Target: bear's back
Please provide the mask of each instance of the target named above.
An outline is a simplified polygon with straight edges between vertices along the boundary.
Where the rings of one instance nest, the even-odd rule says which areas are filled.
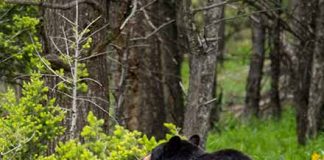
[[[211,153],[207,153],[201,156],[200,156],[198,160],[251,160],[251,158],[250,158],[241,152],[233,149],[223,149],[225,150],[221,150]]]

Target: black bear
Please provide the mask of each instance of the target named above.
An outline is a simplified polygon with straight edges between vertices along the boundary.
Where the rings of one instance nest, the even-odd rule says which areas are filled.
[[[188,140],[190,141],[182,140],[181,139],[181,138],[177,136],[172,137],[168,142],[161,144],[152,150],[151,154],[148,156],[143,159],[145,160],[252,160],[251,158],[239,151],[231,149],[226,149],[211,153],[206,153],[201,149],[199,148],[200,138],[198,135],[194,135]]]

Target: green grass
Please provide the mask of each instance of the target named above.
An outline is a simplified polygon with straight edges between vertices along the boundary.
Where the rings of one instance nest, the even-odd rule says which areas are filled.
[[[230,60],[231,61],[227,61],[219,68],[217,80],[218,86],[217,91],[218,89],[218,93],[222,90],[224,96],[223,97],[223,102],[224,104],[233,103],[237,104],[238,103],[243,103],[244,101],[246,82],[248,70],[248,66],[243,63],[238,61]]]
[[[234,148],[242,151],[250,155],[255,160],[305,160],[310,159],[310,155],[314,152],[322,153],[324,156],[324,135],[322,135],[317,139],[309,142],[307,146],[304,147],[297,144],[296,134],[295,130],[296,130],[295,114],[291,109],[284,112],[282,120],[278,122],[270,119],[268,120],[253,120],[248,123],[242,123],[235,119],[231,116],[227,116],[227,119],[223,120],[220,126],[221,132],[212,131],[209,135],[207,143],[207,148],[209,151],[213,151],[226,148]]]

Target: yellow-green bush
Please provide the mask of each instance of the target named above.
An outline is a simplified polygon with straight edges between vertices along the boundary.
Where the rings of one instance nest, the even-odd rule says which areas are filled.
[[[143,134],[137,131],[130,131],[122,127],[123,126],[116,125],[112,134],[110,135],[105,134],[101,128],[104,122],[103,120],[98,120],[91,111],[87,118],[89,124],[83,128],[81,135],[84,140],[83,144],[76,140],[71,140],[65,143],[61,143],[57,146],[56,151],[54,154],[48,157],[41,157],[38,159],[45,160],[110,160],[134,160],[143,158],[147,154],[157,145],[163,142],[168,139],[173,135],[178,133],[178,129],[172,124],[164,124],[170,130],[170,134],[167,134],[165,140],[157,141],[154,137],[150,138]]]

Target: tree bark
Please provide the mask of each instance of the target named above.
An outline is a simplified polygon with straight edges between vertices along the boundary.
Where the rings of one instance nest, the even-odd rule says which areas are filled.
[[[311,1],[297,0],[295,3],[295,8],[294,32],[298,33],[300,38],[296,40],[296,48],[295,52],[297,60],[295,69],[294,74],[292,79],[296,81],[294,83],[296,87],[294,94],[294,102],[297,112],[296,116],[297,122],[297,127],[298,143],[304,145],[306,144],[307,119],[308,106],[309,102],[309,91],[310,85],[313,54],[315,43],[314,41],[315,37],[312,33],[315,29],[315,20],[317,8],[317,0]]]
[[[90,34],[95,33],[91,36],[93,40],[89,53],[83,53],[79,56],[84,57],[93,56],[85,61],[87,69],[89,73],[89,78],[90,78],[98,82],[86,81],[88,88],[87,93],[78,95],[78,115],[76,130],[76,137],[78,137],[84,125],[86,125],[86,118],[89,111],[92,110],[97,117],[105,120],[104,129],[108,133],[108,121],[109,117],[108,112],[109,108],[108,97],[109,93],[107,62],[105,54],[101,54],[106,52],[107,33],[105,28],[98,30],[108,23],[108,15],[107,1],[101,0],[100,1],[101,6],[107,10],[101,11],[94,9],[92,5],[86,4],[79,4],[79,29],[83,29],[98,17],[101,16],[99,20],[90,27]],[[42,8],[43,20],[43,28],[42,35],[43,39],[44,55],[54,54],[60,56],[58,49],[65,52],[66,48],[65,41],[58,37],[64,37],[64,31],[67,37],[71,37],[73,33],[72,30],[72,25],[63,18],[65,17],[73,22],[75,19],[75,8],[71,8],[63,10],[59,9]],[[55,89],[50,95],[50,97],[55,97],[58,103],[61,107],[69,109],[71,105],[71,99],[65,95],[72,93],[63,93],[60,91]],[[60,81],[60,79],[56,77],[52,78],[46,78],[46,85],[53,89]],[[59,0],[47,0],[46,3],[61,5],[72,2],[73,1]],[[71,112],[67,112],[67,117],[64,122],[65,127],[69,128]],[[65,70],[66,75],[70,74],[69,70]],[[59,67],[53,69],[59,69]],[[65,139],[69,139],[66,136]]]
[[[205,10],[205,15],[204,26],[202,30],[199,30],[199,25],[202,25],[194,21],[194,15],[190,11],[190,7],[192,9],[191,0],[184,0],[182,4],[184,6],[183,13],[186,13],[185,19],[186,21],[187,33],[189,44],[190,71],[189,88],[187,103],[187,107],[185,113],[185,118],[183,131],[186,136],[197,134],[201,136],[203,140],[203,146],[210,126],[210,113],[215,104],[216,70],[216,59],[218,52],[218,47],[219,43],[223,39],[218,39],[221,34],[220,32],[221,22],[216,22],[221,19],[224,5],[211,9]],[[206,4],[206,6],[223,2],[222,0],[209,0]]]
[[[308,117],[307,136],[311,138],[315,138],[318,134],[319,130],[324,128],[323,118],[324,108],[324,91],[323,93],[324,87],[324,52],[323,54],[324,48],[324,18],[323,20],[324,14],[324,0],[319,0],[319,6],[316,25],[316,36],[317,34],[316,40],[316,44],[313,59],[312,77],[311,82],[310,88],[309,107],[307,117]]]
[[[251,23],[252,33],[252,53],[250,63],[250,68],[247,81],[246,90],[245,104],[246,106],[245,111],[247,116],[249,117],[254,116],[259,117],[259,113],[260,109],[259,104],[260,101],[261,83],[263,72],[263,68],[265,49],[264,47],[265,43],[265,27],[263,24],[263,18],[260,13],[259,15],[255,15],[253,19],[252,18],[250,19]]]

